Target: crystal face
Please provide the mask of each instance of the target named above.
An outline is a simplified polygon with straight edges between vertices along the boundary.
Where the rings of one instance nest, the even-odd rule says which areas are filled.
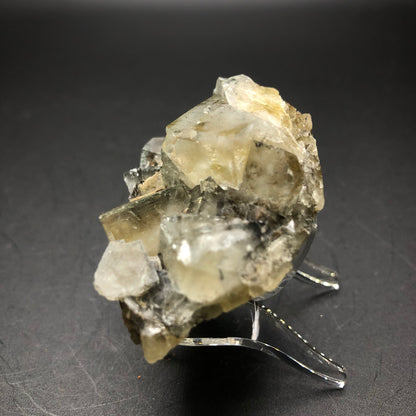
[[[311,133],[312,123],[309,114],[302,114],[283,100],[277,90],[260,86],[244,74],[228,78],[219,78],[212,96],[167,126],[165,138],[154,137],[143,148],[139,166],[125,173],[124,178],[130,194],[130,202],[101,215],[100,219],[110,241],[96,272],[94,285],[99,293],[111,300],[120,300],[124,319],[134,341],[141,344],[147,361],[154,362],[162,358],[187,335],[192,327],[204,320],[211,319],[277,287],[293,267],[293,260],[313,229],[315,216],[324,206],[322,175],[315,140]]]

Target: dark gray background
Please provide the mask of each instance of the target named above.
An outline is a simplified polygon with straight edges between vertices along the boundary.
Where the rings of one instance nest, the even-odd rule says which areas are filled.
[[[0,415],[94,415],[415,415],[416,308],[415,177],[415,127],[414,2],[390,2],[301,4],[235,8],[113,8],[13,9],[0,6],[0,170],[1,214],[0,323]],[[292,281],[276,301],[276,311],[321,349],[348,368],[348,384],[344,391],[336,391],[279,361],[249,351],[229,349],[177,349],[167,359],[152,366],[145,362],[140,348],[131,343],[118,306],[97,295],[92,286],[93,274],[107,241],[96,216],[127,199],[121,172],[137,164],[140,146],[153,135],[162,135],[166,124],[211,94],[217,76],[228,76],[244,72],[263,85],[275,86],[290,103],[313,116],[326,187],[326,206],[319,219],[320,231],[313,248],[313,257],[340,271],[342,291],[329,294]]]

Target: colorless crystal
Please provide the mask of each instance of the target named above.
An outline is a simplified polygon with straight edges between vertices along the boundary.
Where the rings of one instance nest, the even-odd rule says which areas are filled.
[[[125,182],[128,189],[130,195],[132,195],[137,185],[141,183],[142,182],[142,178],[141,171],[139,168],[134,168],[124,173],[123,178]]]
[[[154,137],[147,142],[143,148],[141,153],[140,162],[140,168],[145,169],[150,167],[159,168],[161,167],[161,148],[165,137]]]
[[[154,174],[158,172],[162,164],[161,159],[161,147],[165,137],[154,137],[146,143],[142,150],[140,160],[140,167],[131,169],[129,171],[125,172],[123,177],[129,192],[131,199],[149,192],[151,187],[152,190],[160,189],[163,187],[162,183],[156,183],[155,178],[151,179],[145,184],[146,180],[154,176]]]

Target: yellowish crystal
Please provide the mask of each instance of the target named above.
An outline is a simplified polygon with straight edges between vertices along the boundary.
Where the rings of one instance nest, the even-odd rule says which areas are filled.
[[[311,133],[312,123],[309,114],[302,114],[283,100],[277,90],[260,86],[244,74],[228,78],[219,78],[212,96],[167,126],[165,138],[153,138],[143,149],[140,166],[127,172],[124,177],[130,192],[130,202],[104,214],[100,218],[113,249],[117,246],[117,255],[106,252],[98,268],[95,279],[97,290],[109,299],[121,301],[124,319],[134,340],[142,344],[145,357],[150,363],[159,360],[188,334],[191,328],[203,320],[213,318],[242,304],[252,298],[274,290],[293,267],[293,260],[313,229],[315,216],[324,204],[322,177],[315,141]]]

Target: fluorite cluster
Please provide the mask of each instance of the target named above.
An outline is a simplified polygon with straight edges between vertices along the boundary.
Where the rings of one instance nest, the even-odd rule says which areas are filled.
[[[100,219],[110,241],[95,274],[95,289],[109,300],[120,300],[125,322],[134,341],[141,344],[147,361],[154,362],[162,358],[187,336],[192,327],[204,320],[213,318],[267,292],[274,290],[293,267],[293,260],[313,229],[315,216],[324,204],[322,177],[315,141],[311,133],[312,124],[310,115],[301,113],[283,100],[277,90],[260,86],[244,75],[218,79],[212,96],[167,126],[166,137],[153,138],[143,148],[139,167],[125,173],[124,178],[130,193],[130,202],[101,215]]]

